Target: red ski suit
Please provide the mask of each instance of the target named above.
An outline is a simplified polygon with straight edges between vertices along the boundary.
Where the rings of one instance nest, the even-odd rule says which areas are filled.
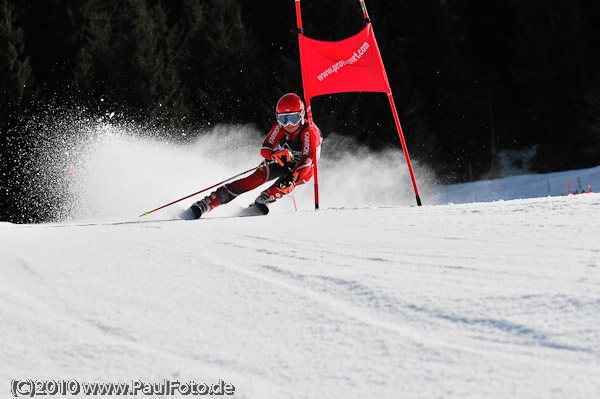
[[[247,177],[227,184],[217,191],[221,205],[230,201],[241,194],[256,188],[268,181],[279,179],[264,192],[276,200],[285,194],[278,189],[278,184],[282,181],[291,180],[294,173],[298,173],[296,180],[298,184],[308,182],[314,174],[313,156],[319,157],[322,138],[320,130],[313,124],[305,123],[299,126],[295,132],[290,134],[277,122],[270,130],[263,143],[261,154],[265,159],[264,163],[272,158],[273,153],[286,147],[292,154],[292,160],[282,166],[275,163],[258,169]]]

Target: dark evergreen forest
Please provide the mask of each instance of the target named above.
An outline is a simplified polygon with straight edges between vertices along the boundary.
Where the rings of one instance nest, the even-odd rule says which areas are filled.
[[[201,127],[219,123],[251,123],[265,130],[273,123],[274,104],[282,93],[291,91],[302,93],[294,0],[0,0],[0,220],[17,220],[13,203],[20,190],[13,174],[35,145],[36,135],[26,128],[26,120],[46,112],[47,108],[82,109],[91,114],[117,110],[131,121],[164,127],[165,136],[175,129],[186,129],[188,139],[202,132]],[[432,167],[444,184],[498,176],[498,154],[503,150],[537,149],[531,163],[532,171],[546,172],[600,165],[600,3],[596,0],[365,0],[400,115],[411,158]],[[324,133],[348,135],[375,150],[390,146],[400,147],[386,95],[377,93],[349,93],[318,97],[312,100],[314,118]],[[301,1],[305,36],[321,40],[340,40],[358,32],[365,24],[358,0],[305,0]]]

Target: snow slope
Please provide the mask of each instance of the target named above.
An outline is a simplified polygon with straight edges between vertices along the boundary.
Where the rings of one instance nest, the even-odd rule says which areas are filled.
[[[207,219],[189,221],[175,218],[193,199],[140,219],[136,215],[240,171],[238,166],[256,163],[239,155],[250,151],[242,145],[219,158],[206,150],[221,143],[224,135],[210,136],[188,149],[146,140],[139,142],[109,126],[101,126],[99,139],[84,148],[73,162],[77,170],[66,222],[31,225],[0,224],[0,393],[8,398],[12,379],[75,380],[81,382],[183,381],[215,383],[221,379],[234,385],[237,398],[600,398],[600,193],[548,197],[528,185],[517,187],[520,176],[489,182],[515,198],[490,197],[467,203],[474,186],[436,187],[424,169],[415,166],[425,206],[416,208],[404,166],[378,170],[381,154],[358,153],[335,159],[324,150],[321,211],[311,211],[312,189],[303,187],[294,192],[301,211],[295,212],[290,198],[278,202],[267,217],[230,217],[236,210],[253,199],[256,192],[211,213]],[[572,176],[586,176],[581,183],[594,185],[598,169],[570,172]],[[563,181],[565,174],[537,176],[538,180]]]
[[[2,392],[8,392],[12,378],[63,379],[103,382],[140,380],[227,381],[234,385],[236,398],[308,398],[323,397],[358,398],[592,398],[600,395],[600,243],[600,194],[583,195],[470,204],[415,207],[375,207],[276,212],[266,217],[215,217],[203,220],[149,220],[22,225],[0,224],[2,338],[0,346]]]
[[[600,192],[600,165],[592,168],[542,174],[524,174],[493,180],[486,180],[440,187],[438,191],[439,195],[438,201],[442,202],[463,203],[483,201],[506,200],[550,196],[569,195],[569,182],[571,186],[571,193],[579,193],[593,191]]]

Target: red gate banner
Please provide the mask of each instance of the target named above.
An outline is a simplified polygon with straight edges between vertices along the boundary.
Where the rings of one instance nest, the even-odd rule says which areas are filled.
[[[390,92],[389,84],[378,47],[370,23],[360,32],[349,38],[335,42],[319,41],[302,36],[300,45],[304,47],[305,61],[303,68],[303,74],[306,79],[305,96],[309,98],[325,94],[348,92]]]

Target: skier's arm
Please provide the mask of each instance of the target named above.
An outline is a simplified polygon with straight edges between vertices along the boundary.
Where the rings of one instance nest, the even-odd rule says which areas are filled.
[[[303,181],[308,174],[309,176],[312,169],[313,159],[313,155],[320,143],[321,139],[320,132],[316,126],[311,125],[301,133],[302,149],[301,158],[292,171],[293,173],[297,173],[296,182]]]
[[[279,124],[275,124],[271,129],[269,133],[266,137],[263,143],[261,150],[261,156],[267,160],[271,160],[274,150],[280,141],[283,134],[282,128]]]

